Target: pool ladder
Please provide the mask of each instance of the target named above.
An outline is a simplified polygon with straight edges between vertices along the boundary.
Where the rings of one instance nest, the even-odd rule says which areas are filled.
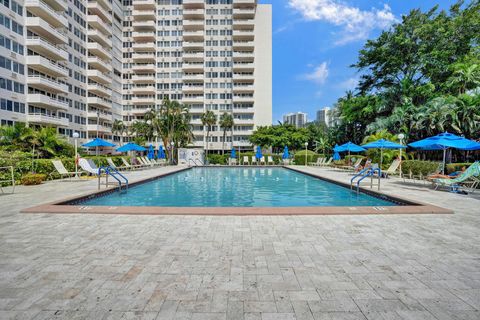
[[[201,160],[197,159],[193,159],[189,158],[188,161],[188,165],[190,166],[203,166],[203,162]],[[192,164],[193,162],[193,165]]]
[[[361,181],[363,181],[365,178],[370,177],[370,188],[377,186],[379,191],[380,190],[380,186],[381,172],[380,168],[367,168],[362,170],[351,178],[351,182],[350,187],[352,191],[353,189],[354,184],[356,184],[356,191],[358,195]],[[374,183],[374,179],[377,179],[376,183]],[[377,173],[377,175],[374,174]]]
[[[99,168],[98,181],[98,189],[100,190],[102,171],[105,173],[105,184],[107,188],[110,185],[118,185],[118,189],[121,193],[123,189],[126,193],[128,190],[128,179],[116,169],[110,166],[103,166]],[[110,175],[115,181],[109,182],[108,180]]]

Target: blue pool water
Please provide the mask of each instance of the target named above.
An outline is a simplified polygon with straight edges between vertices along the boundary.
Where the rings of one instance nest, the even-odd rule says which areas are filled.
[[[194,168],[128,188],[128,193],[120,193],[116,192],[103,196],[83,201],[82,205],[105,206],[148,206],[203,207],[280,207],[303,206],[390,206],[397,205],[392,202],[364,194],[357,194],[348,189],[329,182],[283,168]]]

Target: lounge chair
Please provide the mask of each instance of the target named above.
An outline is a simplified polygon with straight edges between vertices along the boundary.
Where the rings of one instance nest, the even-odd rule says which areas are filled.
[[[136,157],[137,162],[142,165],[144,166],[142,167],[151,167],[151,165],[145,161],[142,157]]]
[[[351,170],[355,171],[359,168],[360,168],[361,163],[363,159],[363,158],[360,157],[353,165],[349,166],[340,166],[337,168],[345,170]]]
[[[308,163],[308,165],[313,166],[319,166],[324,163],[325,159],[324,157],[320,157],[318,158],[317,158],[316,162],[312,162]]]
[[[326,167],[331,165],[333,160],[333,157],[331,157],[328,159],[329,160],[325,162],[320,165],[321,166]]]
[[[254,156],[252,156],[251,163],[251,165],[255,165],[253,164],[257,165],[257,158]]]
[[[268,156],[268,162],[267,160],[268,165],[274,165],[275,164],[273,159],[272,156]]]
[[[155,161],[158,165],[163,166],[167,165],[166,159],[158,159]],[[154,161],[153,159],[152,161]]]
[[[131,170],[139,168],[143,168],[145,166],[143,165],[139,165],[127,163],[129,162],[124,158],[123,157],[121,158],[123,163],[126,168]]]
[[[84,171],[90,174],[97,176],[99,175],[99,169],[91,159],[80,158],[78,162],[78,164],[82,169]]]
[[[237,165],[237,159],[235,158],[229,158],[229,165]]]
[[[150,165],[153,166],[159,165],[156,161],[152,160],[147,157],[144,156],[144,157],[141,158],[145,161],[143,162],[145,162]]]
[[[383,171],[382,170],[382,175],[386,178],[388,178],[389,175],[394,175],[399,167],[401,161],[397,159],[395,159],[387,170]]]
[[[266,165],[265,157],[263,156],[262,156],[259,161],[259,164],[261,165],[263,165],[261,164]]]
[[[123,170],[127,170],[128,168],[125,166],[118,166],[113,162],[112,158],[108,157],[106,160],[110,167],[119,171]]]
[[[286,158],[288,159],[283,159],[283,165],[290,165],[290,159]]]
[[[62,180],[63,178],[64,180],[65,176],[69,178],[70,180],[73,176],[77,175],[79,176],[84,172],[82,171],[74,172],[70,172],[66,169],[61,160],[52,160],[52,164],[53,164],[56,171],[60,176]],[[51,176],[55,173],[53,172],[49,174]]]
[[[243,165],[249,165],[249,157],[248,156],[244,156],[243,159]]]
[[[478,185],[480,184],[480,162],[478,161],[471,165],[461,174],[455,178],[451,179],[439,178],[441,179],[434,179],[432,180],[435,186],[436,191],[440,187],[449,187],[452,192],[458,192],[460,188],[464,188],[473,193]]]

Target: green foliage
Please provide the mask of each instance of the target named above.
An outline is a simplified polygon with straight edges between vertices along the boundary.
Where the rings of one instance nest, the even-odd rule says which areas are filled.
[[[440,166],[439,162],[424,161],[416,160],[406,160],[402,162],[402,173],[408,176],[412,175],[417,176],[426,176],[430,174],[437,173]]]
[[[228,159],[230,155],[228,154],[223,155],[219,154],[209,154],[207,158],[209,162],[209,164],[217,164],[224,165],[228,163]]]
[[[21,183],[24,185],[38,185],[42,183],[46,179],[46,175],[44,174],[35,174],[31,173],[33,174],[27,174],[21,177]]]
[[[309,132],[304,128],[295,128],[295,126],[287,124],[278,124],[280,125],[258,127],[249,138],[250,142],[255,145],[272,147],[274,151],[278,153],[283,150],[284,146],[288,146],[290,150],[295,150],[304,148],[304,143],[310,140]]]
[[[448,174],[459,171],[462,171],[462,169],[464,166],[466,170],[472,163],[451,163],[446,165],[446,173]]]
[[[372,163],[376,163],[380,165],[381,158],[383,154],[382,169],[387,169],[393,161],[393,160],[399,156],[400,152],[399,150],[390,150],[384,149],[383,151],[379,149],[369,149],[366,153],[367,157],[371,159]],[[383,139],[398,143],[399,143],[397,136],[390,133],[385,130],[381,130],[376,133],[371,135],[364,138],[363,143],[364,144],[376,141],[376,140]]]
[[[305,159],[307,159],[307,164],[312,162],[316,162],[319,157],[324,157],[324,155],[321,155],[314,152],[310,150],[303,150],[296,152],[294,155],[294,160],[296,165],[305,165]]]

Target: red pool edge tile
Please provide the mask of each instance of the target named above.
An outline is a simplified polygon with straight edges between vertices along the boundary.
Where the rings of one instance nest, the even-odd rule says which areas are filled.
[[[402,214],[454,214],[452,210],[443,208],[436,206],[413,201],[399,197],[387,195],[377,191],[361,188],[362,193],[381,195],[408,205],[388,206],[374,206],[352,207],[353,206],[317,207],[163,207],[141,206],[99,206],[77,205],[69,205],[65,203],[87,197],[110,192],[115,191],[116,188],[107,188],[85,194],[68,198],[53,202],[35,206],[21,210],[20,213],[83,214],[160,215],[214,215],[222,216],[281,215],[379,215]],[[143,183],[172,174],[191,169],[189,168],[183,168],[176,171],[162,174],[152,177],[133,182],[131,186]],[[286,167],[286,168],[342,186],[347,187],[347,184],[317,175]]]

